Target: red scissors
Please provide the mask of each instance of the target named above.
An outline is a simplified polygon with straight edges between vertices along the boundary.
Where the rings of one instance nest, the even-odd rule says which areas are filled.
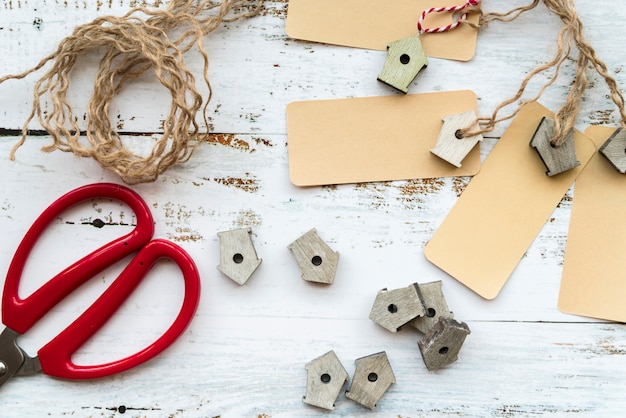
[[[200,281],[197,268],[192,258],[179,246],[169,241],[158,239],[152,240],[154,229],[153,219],[147,204],[133,191],[123,186],[107,183],[99,183],[78,188],[69,192],[54,202],[37,218],[20,243],[8,269],[2,300],[2,321],[7,326],[0,336],[0,386],[14,376],[30,375],[41,372],[51,376],[70,379],[87,379],[107,376],[127,370],[152,358],[173,343],[186,328],[194,315],[199,301]],[[99,365],[75,365],[70,358],[110,318],[137,286],[158,260],[163,258],[172,259],[180,268],[184,279],[185,293],[181,309],[170,327],[153,343],[135,354],[119,360]],[[24,300],[18,296],[19,283],[27,258],[38,239],[47,226],[65,210],[81,202],[95,198],[108,198],[124,202],[133,210],[136,216],[136,227],[129,233],[108,243],[77,261],[52,278]],[[31,357],[17,345],[16,338],[27,331],[53,307],[80,286],[103,270],[138,250],[138,252],[123,271],[93,304],[71,324],[38,351],[37,357]]]

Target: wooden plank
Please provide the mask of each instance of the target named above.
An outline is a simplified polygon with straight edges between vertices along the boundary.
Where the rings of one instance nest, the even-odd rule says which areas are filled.
[[[426,262],[422,250],[468,183],[468,178],[400,181],[310,188],[295,188],[288,180],[285,113],[287,103],[298,100],[390,95],[389,88],[374,79],[385,62],[386,53],[294,41],[285,35],[286,1],[269,1],[261,17],[228,24],[204,40],[210,55],[210,77],[214,93],[209,109],[209,125],[216,133],[198,148],[189,162],[173,168],[155,183],[134,186],[154,212],[156,236],[178,242],[195,258],[202,276],[203,292],[197,316],[179,341],[155,359],[127,373],[100,380],[73,382],[41,376],[16,378],[2,387],[1,407],[19,417],[63,416],[222,417],[314,417],[321,411],[302,402],[306,386],[305,362],[333,349],[352,377],[355,359],[385,350],[398,380],[371,411],[339,394],[333,416],[423,416],[498,417],[547,415],[622,416],[626,372],[626,327],[559,313],[556,305],[572,195],[568,193],[533,243],[496,301],[486,302]],[[33,87],[38,75],[0,84],[0,188],[0,227],[3,231],[0,264],[7,268],[15,248],[30,224],[49,203],[73,187],[99,181],[120,181],[93,162],[64,153],[43,154],[39,148],[50,143],[49,136],[30,136],[13,163],[6,158],[30,109]],[[480,32],[477,54],[470,63],[435,60],[414,85],[421,92],[471,89],[478,94],[481,117],[516,91],[526,73],[549,59],[561,22],[541,7],[508,24],[494,23]],[[372,300],[378,289],[441,280],[448,305],[472,330],[456,362],[437,372],[428,372],[416,345],[422,334],[408,326],[393,334],[367,319]],[[138,1],[123,0],[112,2],[41,2],[7,1],[0,3],[0,75],[31,68],[77,25],[108,13],[120,15]],[[172,322],[182,299],[182,283],[174,266],[164,263],[144,282],[111,322],[75,355],[79,364],[110,361],[127,356],[151,343]],[[134,218],[127,207],[113,202],[95,201],[78,207],[61,216],[35,249],[20,290],[25,295],[84,253],[132,229]],[[110,109],[126,143],[138,152],[147,152],[169,108],[169,94],[149,75],[120,92]],[[625,85],[624,54],[614,47],[624,41],[620,30],[607,30],[625,19],[626,12],[607,0],[576,2],[587,36],[621,86]],[[300,270],[285,246],[315,224],[327,242],[343,254],[333,286],[317,286],[299,281]],[[244,287],[226,279],[215,267],[219,261],[219,231],[250,227],[265,264]],[[49,315],[39,326],[19,339],[31,356],[87,307],[123,268],[123,262],[97,277]],[[618,118],[598,79],[587,93],[577,124],[617,124]],[[77,115],[85,114],[98,54],[90,53],[73,77],[69,95]],[[571,81],[563,76],[547,91],[542,103],[555,111],[564,101]],[[508,124],[504,123],[484,140],[480,150],[484,159]],[[484,3],[487,10],[503,11],[528,4],[526,0]],[[196,52],[188,53],[189,64],[200,81],[202,64]],[[484,391],[466,382],[484,382]]]

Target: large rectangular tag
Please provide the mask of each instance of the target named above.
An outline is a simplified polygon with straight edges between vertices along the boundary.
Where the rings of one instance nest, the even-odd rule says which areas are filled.
[[[489,155],[479,173],[472,180],[425,248],[427,259],[483,297],[489,299],[496,297],[531,244],[564,195],[596,151],[592,140],[577,131],[574,136],[577,157],[581,166],[553,177],[547,177],[545,167],[535,150],[528,145],[543,117],[554,117],[550,111],[537,103],[532,103],[524,106]]]
[[[576,181],[559,298],[559,309],[567,313],[603,319],[626,322],[626,258],[623,253],[626,249],[626,176],[618,172],[605,157],[597,153]],[[592,138],[598,148],[611,136],[615,128],[593,126],[587,129],[585,133]]]
[[[378,50],[385,50],[390,42],[417,34],[417,23],[422,11],[434,7],[442,7],[442,0],[396,0],[392,1],[368,0],[289,0],[286,33],[293,38],[331,44]],[[450,32],[422,35],[422,43],[427,56],[464,61],[469,61],[475,53],[478,31],[468,25],[462,25]],[[434,13],[427,16],[424,22],[428,27],[441,27],[452,23],[452,15],[448,13]],[[465,0],[452,0],[446,2],[445,6],[463,5]],[[470,23],[478,24],[478,14],[467,16]]]
[[[458,168],[434,155],[430,151],[435,145],[443,123],[442,118],[449,115],[477,109],[477,99],[472,91],[454,91],[450,92],[328,100],[292,102],[287,107],[287,122],[290,177],[293,184],[300,186],[308,186],[437,177],[468,176],[476,174],[480,168],[480,148],[476,145],[463,161],[462,167]]]

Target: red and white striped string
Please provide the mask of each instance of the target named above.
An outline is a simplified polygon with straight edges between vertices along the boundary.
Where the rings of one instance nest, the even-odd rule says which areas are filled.
[[[467,19],[467,13],[465,13],[456,21],[446,26],[431,28],[426,28],[423,26],[423,22],[427,15],[434,13],[453,13],[460,12],[469,7],[476,6],[480,3],[481,0],[467,0],[464,5],[445,7],[435,7],[424,10],[418,20],[417,27],[419,34],[430,33],[443,33],[454,29]]]

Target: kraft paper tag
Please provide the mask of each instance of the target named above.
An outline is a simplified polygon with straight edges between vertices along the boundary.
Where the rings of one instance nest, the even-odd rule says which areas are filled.
[[[417,34],[417,22],[422,12],[432,7],[463,5],[465,0],[446,1],[443,5],[441,0],[396,0],[392,1],[368,0],[289,0],[286,31],[291,38],[310,41],[376,50],[386,50],[388,43],[403,38]],[[428,56],[463,61],[468,61],[474,56],[478,31],[468,25],[461,25],[450,32],[435,34],[423,34],[421,38],[424,49]],[[430,13],[424,21],[426,27],[441,27],[452,23],[452,15],[448,13]],[[467,21],[478,25],[478,13],[468,15]]]
[[[603,319],[626,322],[626,281],[624,275],[626,271],[626,217],[626,177],[618,172],[605,157],[597,153],[576,181],[559,298],[559,308],[562,312]],[[598,127],[587,128],[585,133],[592,138],[598,148],[612,135],[616,128]]]
[[[576,153],[581,166],[553,177],[546,176],[546,169],[537,153],[529,144],[542,118],[554,116],[551,112],[535,102],[523,107],[485,161],[479,174],[475,176],[425,248],[425,255],[428,260],[486,299],[492,299],[496,297],[531,244],[566,192],[596,151],[592,140],[577,131],[574,135]]]
[[[480,149],[477,145],[462,162],[462,167],[458,168],[434,155],[429,150],[434,147],[445,116],[477,109],[477,99],[472,91],[453,91],[451,92],[312,101],[291,102],[287,107],[287,121],[290,179],[296,186],[308,186],[437,177],[468,176],[476,174],[480,168]]]

